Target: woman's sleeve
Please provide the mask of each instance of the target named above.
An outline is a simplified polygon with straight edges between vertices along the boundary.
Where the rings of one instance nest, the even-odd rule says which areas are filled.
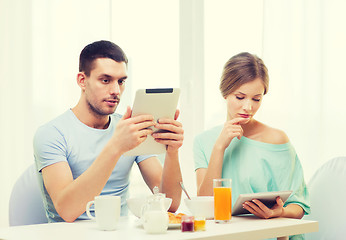
[[[309,214],[311,210],[310,207],[310,199],[308,189],[306,184],[304,178],[303,170],[301,164],[297,155],[295,153],[294,161],[293,159],[292,165],[292,169],[290,181],[291,181],[291,188],[289,189],[293,190],[292,194],[291,195],[288,199],[285,204],[285,206],[289,204],[296,204],[302,207],[305,213],[305,214]]]
[[[201,138],[198,136],[197,136],[194,141],[193,150],[194,157],[195,171],[200,168],[208,168],[208,162],[207,158],[205,154],[205,150],[202,143],[201,142]]]

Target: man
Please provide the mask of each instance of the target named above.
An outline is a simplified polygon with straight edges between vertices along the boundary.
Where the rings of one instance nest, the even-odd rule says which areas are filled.
[[[63,221],[72,222],[77,219],[88,219],[85,213],[86,204],[96,196],[102,194],[119,195],[122,199],[122,216],[127,214],[126,200],[129,186],[129,175],[133,162],[137,163],[144,180],[151,190],[156,186],[168,197],[173,199],[170,211],[176,211],[180,204],[181,192],[179,184],[182,178],[178,158],[178,149],[183,145],[183,131],[181,123],[176,120],[179,114],[177,109],[174,119],[161,119],[156,123],[151,115],[144,115],[131,117],[131,108],[129,107],[123,116],[114,113],[119,103],[127,78],[127,57],[120,47],[109,41],[99,41],[88,45],[81,51],[79,70],[76,81],[81,89],[81,96],[76,106],[38,129],[34,138],[34,154],[44,199],[44,203],[49,222]],[[167,150],[163,168],[156,156],[123,156],[124,153],[134,148],[144,141],[150,133],[157,142],[167,145]],[[150,126],[169,131],[165,133],[153,133]]]

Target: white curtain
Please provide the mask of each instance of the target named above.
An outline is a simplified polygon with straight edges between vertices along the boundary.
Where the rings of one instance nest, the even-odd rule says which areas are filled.
[[[15,176],[23,169],[32,158],[32,152],[29,146],[31,145],[31,134],[33,130],[32,107],[32,78],[31,27],[31,11],[27,11],[31,6],[31,1],[0,1],[0,21],[1,31],[0,44],[1,48],[0,57],[0,71],[1,75],[0,84],[0,165],[0,188],[1,192],[0,203],[0,207],[1,217],[0,222],[2,226],[7,222],[8,214],[8,203],[10,190]]]
[[[144,1],[140,0],[117,1],[113,0],[111,3],[111,10],[112,14],[111,23],[111,39],[116,43],[125,51],[129,59],[129,76],[126,82],[126,88],[122,96],[121,102],[117,110],[122,115],[125,111],[127,106],[132,106],[134,96],[137,89],[143,88],[180,87],[179,75],[179,1],[173,0],[169,1],[155,0]],[[141,176],[137,165],[133,165],[131,174],[130,197],[147,196],[150,192]],[[164,158],[160,156],[162,161]]]
[[[78,61],[79,53],[86,44],[99,39],[110,39],[110,0],[49,0],[0,0],[0,72],[1,76],[0,83],[0,189],[0,227],[8,224],[8,203],[11,189],[15,181],[24,170],[28,166],[34,162],[32,146],[32,140],[37,127],[50,120],[77,103],[80,91],[76,83],[76,76],[78,69]]]
[[[344,92],[346,85],[345,77],[343,73],[345,62],[344,58],[346,51],[346,28],[342,27],[346,17],[343,11],[346,7],[346,2],[339,0],[326,1],[322,0],[290,0],[266,0],[260,1],[246,0],[241,2],[234,0],[225,1],[221,0],[217,1],[205,0],[206,21],[205,72],[206,76],[204,105],[205,113],[205,129],[225,121],[225,106],[218,89],[218,84],[221,74],[223,64],[233,55],[242,51],[248,51],[257,55],[263,59],[269,70],[270,81],[268,94],[264,98],[261,108],[257,114],[259,120],[273,127],[284,130],[295,147],[304,169],[305,177],[307,183],[319,166],[332,157],[346,155],[343,136],[346,132],[346,127],[344,123],[346,119]]]
[[[346,9],[346,2],[337,0],[328,1],[322,0],[288,1],[264,0],[263,44],[263,57],[268,66],[270,75],[270,88],[261,113],[261,118],[273,126],[283,129],[288,135],[296,149],[302,163],[307,182],[319,166],[333,157],[346,155],[344,135],[346,131],[345,121],[346,117],[344,91],[346,87],[345,75],[343,69],[346,62],[344,58],[346,51],[346,28],[342,27],[346,17],[343,11]]]

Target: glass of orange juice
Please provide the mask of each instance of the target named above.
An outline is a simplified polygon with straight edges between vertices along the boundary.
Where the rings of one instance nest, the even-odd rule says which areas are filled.
[[[232,190],[231,186],[232,180],[230,179],[213,179],[214,202],[214,219],[216,223],[226,223],[230,222],[232,210],[231,211],[232,201]]]

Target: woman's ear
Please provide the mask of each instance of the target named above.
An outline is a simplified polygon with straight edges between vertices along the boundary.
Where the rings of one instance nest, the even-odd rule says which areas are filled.
[[[86,86],[86,76],[84,72],[79,72],[77,75],[77,83],[80,87],[83,91],[84,90]]]

